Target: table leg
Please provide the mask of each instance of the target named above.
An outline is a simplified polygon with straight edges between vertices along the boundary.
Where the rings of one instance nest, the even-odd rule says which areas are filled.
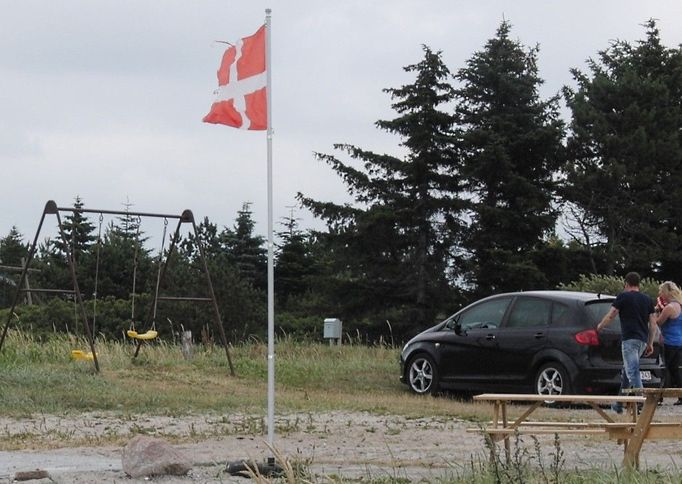
[[[498,438],[497,434],[487,434],[488,444],[490,447],[490,461],[491,465],[494,465],[496,460],[496,449]],[[500,401],[494,401],[493,405],[493,409],[492,426],[495,430],[499,425],[500,407]]]
[[[510,434],[505,434],[504,444],[505,446],[505,452],[507,464],[510,464],[511,460],[510,445]],[[503,428],[507,429],[508,425],[506,407],[506,402],[502,401],[501,404],[501,409]]]
[[[659,394],[652,394],[647,394],[641,413],[636,418],[636,424],[631,437],[625,449],[623,465],[629,468],[639,468],[639,454],[644,440],[648,432],[656,410],[659,397]]]

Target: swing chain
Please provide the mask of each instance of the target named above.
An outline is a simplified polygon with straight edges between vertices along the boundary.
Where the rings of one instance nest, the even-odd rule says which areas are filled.
[[[131,298],[131,320],[130,329],[135,331],[135,308],[136,286],[136,278],[138,266],[138,257],[140,242],[141,216],[137,216],[137,223],[136,236],[134,242],[133,240],[134,245],[133,272],[132,291]]]
[[[164,225],[163,230],[161,247],[158,260],[157,280],[156,281],[154,301],[153,311],[152,318],[152,324],[151,329],[154,330],[156,329],[155,325],[156,323],[157,307],[159,290],[162,267],[163,256],[165,245],[165,241],[167,233],[168,219],[164,217]]]
[[[98,280],[100,261],[101,236],[102,225],[103,221],[103,215],[101,212],[99,215],[99,221],[97,241],[96,254],[96,265],[94,285],[93,298],[93,334],[96,334],[97,301],[98,293]]]

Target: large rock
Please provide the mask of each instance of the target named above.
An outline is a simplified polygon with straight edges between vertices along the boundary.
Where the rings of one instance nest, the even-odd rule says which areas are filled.
[[[186,475],[191,468],[191,464],[187,458],[163,440],[147,436],[139,435],[130,440],[123,450],[122,455],[122,468],[125,473],[134,478],[158,475]]]

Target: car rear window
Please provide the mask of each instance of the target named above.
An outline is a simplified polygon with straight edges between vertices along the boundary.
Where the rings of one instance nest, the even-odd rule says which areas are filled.
[[[586,303],[586,309],[589,315],[591,325],[596,326],[608,312],[610,309],[614,300],[610,299],[611,300],[595,301]],[[620,320],[618,314],[608,327],[612,329],[620,329]]]

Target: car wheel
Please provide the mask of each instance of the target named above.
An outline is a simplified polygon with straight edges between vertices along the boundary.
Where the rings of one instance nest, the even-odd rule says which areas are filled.
[[[564,366],[556,362],[552,362],[543,365],[539,370],[535,379],[535,385],[534,392],[540,395],[552,396],[570,394],[570,383],[567,371]]]
[[[438,371],[432,358],[426,354],[419,354],[411,359],[408,368],[407,374],[409,387],[414,393],[421,394],[435,394],[438,389]]]

